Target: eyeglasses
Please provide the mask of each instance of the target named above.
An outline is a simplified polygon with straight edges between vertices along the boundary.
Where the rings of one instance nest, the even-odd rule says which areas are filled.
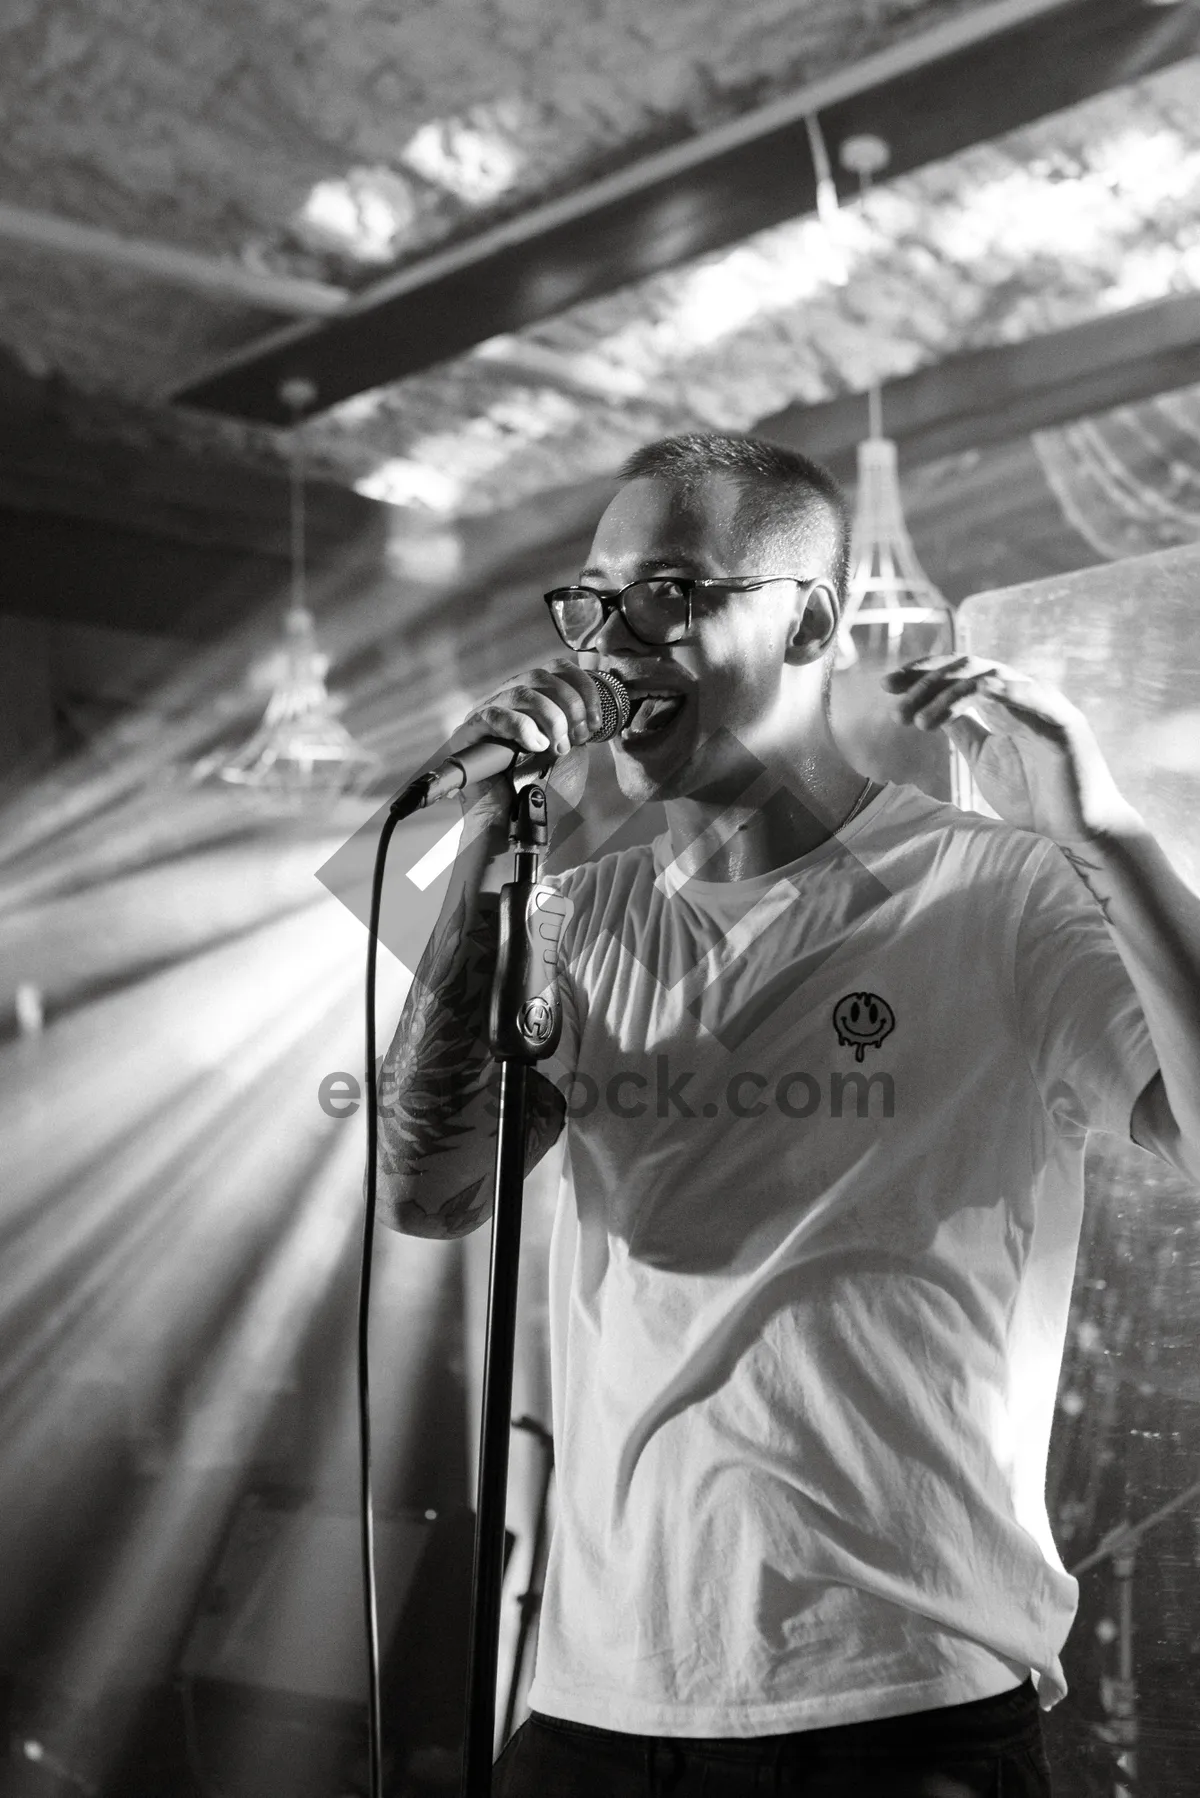
[[[556,587],[543,595],[560,638],[571,649],[580,650],[602,630],[611,613],[618,612],[633,638],[649,646],[664,646],[681,641],[692,628],[694,594],[697,590],[749,591],[780,580],[793,580],[799,585],[811,585],[818,577],[778,576],[765,577],[733,576],[708,578],[673,576],[655,577],[635,581],[617,592],[607,592],[585,586]]]

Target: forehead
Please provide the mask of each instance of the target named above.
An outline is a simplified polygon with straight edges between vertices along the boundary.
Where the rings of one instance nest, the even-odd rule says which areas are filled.
[[[641,566],[652,564],[684,566],[690,564],[719,573],[734,572],[727,563],[732,541],[732,526],[740,489],[728,477],[718,475],[710,477],[689,497],[668,481],[656,478],[641,478],[625,483],[603,514],[594,536],[588,567],[615,575],[636,572]]]

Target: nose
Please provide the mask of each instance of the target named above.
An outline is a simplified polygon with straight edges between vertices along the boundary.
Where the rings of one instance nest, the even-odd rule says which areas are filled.
[[[605,619],[601,627],[586,643],[580,653],[617,654],[646,654],[646,647],[630,631],[619,611],[614,608]]]

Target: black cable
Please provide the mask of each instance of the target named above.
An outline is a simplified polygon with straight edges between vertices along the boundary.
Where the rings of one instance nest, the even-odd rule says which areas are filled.
[[[360,1537],[367,1667],[369,1798],[382,1798],[382,1760],[381,1681],[377,1587],[375,1572],[369,1365],[369,1317],[374,1233],[377,1209],[378,1097],[376,1063],[376,1015],[375,996],[379,925],[386,860],[391,837],[399,821],[424,805],[432,775],[417,779],[393,801],[379,837],[373,869],[369,909],[365,993],[365,1080],[367,1133],[363,1228],[357,1319],[357,1398],[360,1484]]]
[[[357,1382],[362,1576],[367,1655],[369,1798],[383,1798],[380,1663],[378,1609],[374,1551],[369,1364],[369,1316],[373,1243],[377,1208],[378,1098],[376,1064],[376,1018],[375,993],[379,924],[386,858],[391,836],[405,811],[400,802],[392,807],[380,833],[373,870],[369,910],[365,1000],[365,1082],[367,1135],[364,1214],[357,1324]],[[409,809],[417,809],[419,797]]]

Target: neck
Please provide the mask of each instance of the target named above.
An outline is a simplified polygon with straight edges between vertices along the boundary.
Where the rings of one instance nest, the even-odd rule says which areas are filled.
[[[751,878],[784,866],[827,842],[867,791],[865,776],[844,759],[827,725],[814,741],[788,746],[746,785],[745,776],[706,785],[703,794],[669,800],[665,807],[674,853],[691,863],[690,871],[711,880],[733,881]]]

